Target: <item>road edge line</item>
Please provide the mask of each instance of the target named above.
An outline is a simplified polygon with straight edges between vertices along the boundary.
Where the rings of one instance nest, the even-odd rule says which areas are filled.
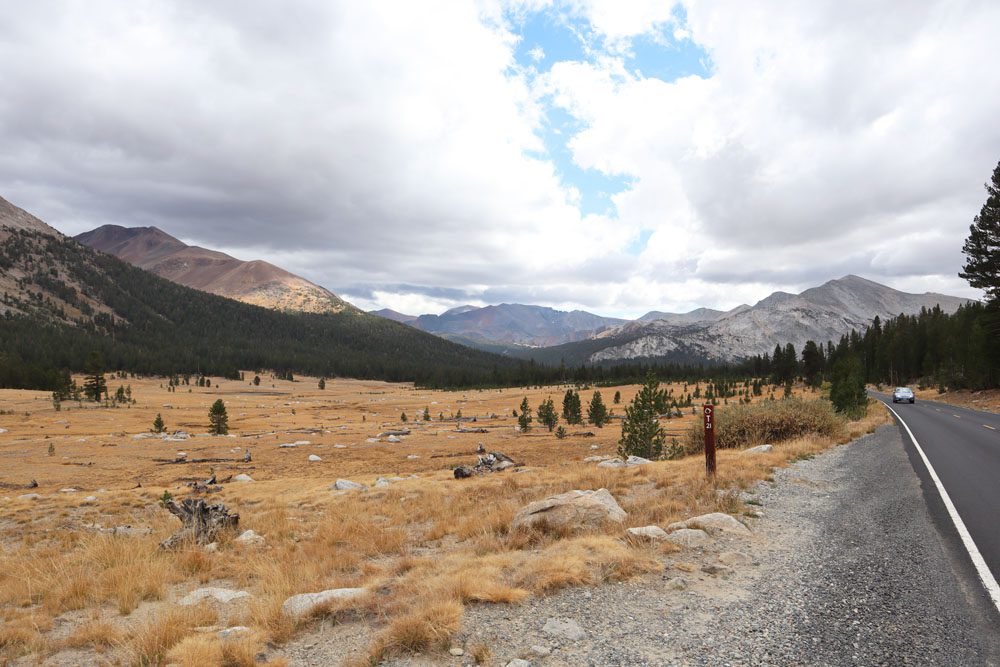
[[[931,478],[934,482],[951,519],[981,581],[996,609],[1000,614],[1000,586],[987,565],[973,539],[931,463],[909,427],[896,411],[883,400],[879,399],[904,427],[926,467]]]

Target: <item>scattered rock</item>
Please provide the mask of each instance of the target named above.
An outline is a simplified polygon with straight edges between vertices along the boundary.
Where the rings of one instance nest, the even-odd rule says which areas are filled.
[[[393,443],[397,443],[402,442],[401,438],[397,436],[393,435],[391,435],[386,438],[386,442]]]
[[[708,545],[712,540],[705,531],[698,529],[681,528],[672,532],[667,535],[666,539],[671,542],[679,546],[690,548],[699,548]]]
[[[599,449],[599,445],[591,445],[590,448],[592,450],[594,450]]]
[[[686,580],[680,577],[674,577],[666,582],[666,587],[671,590],[678,590],[678,591],[687,589],[688,585]]]
[[[630,467],[648,464],[653,462],[650,460],[642,457],[631,455],[626,459],[625,464]]]
[[[749,535],[750,531],[746,526],[733,517],[727,514],[717,512],[698,516],[679,522],[671,524],[667,527],[668,532],[683,528],[700,528],[710,534],[727,533],[739,535]]]
[[[627,467],[626,462],[616,458],[602,461],[596,466],[599,468],[623,468]]]
[[[267,541],[253,530],[247,530],[241,534],[241,535],[234,539],[234,542],[246,546],[263,546]]]
[[[196,605],[204,600],[211,598],[221,603],[225,604],[238,599],[247,598],[251,597],[251,594],[245,591],[234,591],[229,589],[214,587],[198,588],[178,601],[178,605],[187,606]]]
[[[245,635],[251,632],[250,628],[245,626],[232,626],[224,629],[218,632],[218,636],[223,639]]]
[[[133,537],[149,535],[152,530],[148,527],[134,527],[130,525],[122,525],[101,531],[104,532],[108,532],[114,535],[118,536]]]
[[[254,482],[253,478],[249,475],[242,473],[241,474],[235,475],[232,479],[233,482]]]
[[[534,645],[529,648],[529,653],[537,657],[546,657],[551,654],[551,650],[549,647],[540,645]]]
[[[467,466],[459,466],[453,469],[454,479],[463,479],[467,478],[472,477],[475,473],[473,469]]]
[[[295,443],[283,443],[278,445],[279,448],[295,448],[299,446]]]
[[[394,430],[390,430],[379,433],[377,437],[381,438],[384,437],[390,437],[407,436],[411,434],[410,429],[398,429]]]
[[[378,478],[374,484],[374,487],[379,488],[385,488],[396,482],[404,481],[406,479],[401,477],[396,476],[394,477],[386,478],[382,477]]]
[[[187,456],[187,453],[182,451],[178,451],[175,455],[175,461],[182,461],[186,460]]]
[[[464,649],[457,647],[453,647],[449,649],[449,654],[453,656],[458,657],[463,656],[465,653]]]
[[[16,497],[20,500],[36,500],[40,498],[40,494],[36,493],[29,493],[27,494],[23,494]]]
[[[608,456],[597,455],[593,455],[583,459],[584,462],[599,462],[609,460],[612,458]]]
[[[60,493],[75,493],[79,490],[75,488],[67,487],[68,488],[64,488],[60,489]]]
[[[769,452],[773,450],[773,446],[769,444],[764,444],[747,449],[744,453],[764,453]]]
[[[635,537],[643,538],[655,541],[660,541],[668,539],[668,535],[660,526],[650,525],[650,526],[630,528],[627,531],[628,534]]]
[[[84,503],[92,503],[97,501],[97,497],[92,495],[86,497],[81,501]]]
[[[420,456],[415,454],[411,454],[406,457],[409,460],[415,460],[420,458]]]
[[[701,570],[706,573],[715,576],[720,576],[727,577],[735,573],[732,568],[722,565],[712,564],[707,564],[702,566]]]
[[[741,552],[735,551],[726,552],[720,553],[718,557],[719,562],[725,565],[730,566],[747,565],[751,563],[751,558],[747,555]]]
[[[339,479],[331,486],[331,490],[338,490],[342,491],[353,490],[363,490],[367,488],[364,485],[347,479]]]
[[[380,442],[379,438],[375,437],[376,438],[367,438],[366,441],[368,443],[376,443]]]
[[[282,609],[287,616],[294,618],[305,616],[313,612],[316,608],[337,600],[350,599],[366,594],[365,588],[341,588],[326,590],[321,592],[300,594],[290,597],[283,602]]]
[[[342,449],[347,448],[347,446],[342,444],[334,444],[333,447],[338,449]]]
[[[542,632],[551,637],[572,641],[576,641],[586,638],[586,633],[577,622],[571,619],[561,619],[549,618],[542,628]]]
[[[308,461],[313,462],[319,462],[323,459],[319,456],[314,454],[310,454],[308,458]]]
[[[532,667],[532,663],[526,660],[520,658],[516,658],[506,663],[505,667]]]
[[[218,542],[213,542],[208,544],[203,547],[203,550],[208,553],[216,553],[218,550]]]
[[[575,490],[530,503],[516,514],[512,523],[512,528],[527,527],[543,524],[559,529],[596,528],[608,521],[622,523],[627,515],[607,489],[595,490]]]

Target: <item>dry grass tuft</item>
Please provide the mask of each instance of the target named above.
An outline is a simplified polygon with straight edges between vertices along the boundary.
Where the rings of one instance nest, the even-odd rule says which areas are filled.
[[[192,608],[169,607],[148,620],[134,627],[120,646],[129,663],[133,665],[156,665],[162,663],[168,652],[185,638],[195,627],[213,625],[219,620],[216,612],[204,605]],[[203,648],[201,644],[192,645],[192,652],[197,648]],[[214,664],[209,662],[200,664]]]
[[[63,646],[70,648],[84,648],[88,647],[101,649],[110,647],[121,643],[123,638],[123,631],[116,626],[104,621],[93,621],[79,627],[68,637],[63,642]]]
[[[449,647],[452,637],[459,631],[463,612],[462,604],[454,600],[444,600],[431,602],[407,614],[394,619],[389,625],[376,636],[367,656],[368,664],[375,664],[392,655],[421,652],[431,650],[442,650]]]

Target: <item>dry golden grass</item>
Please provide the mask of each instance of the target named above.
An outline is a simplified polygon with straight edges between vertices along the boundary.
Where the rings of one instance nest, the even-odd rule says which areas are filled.
[[[607,488],[629,514],[625,527],[667,523],[710,511],[741,512],[738,493],[716,491],[746,488],[770,475],[771,469],[869,431],[886,419],[881,409],[829,436],[797,438],[757,457],[721,450],[717,480],[707,482],[700,456],[621,470],[600,469],[581,460],[592,454],[614,455],[619,429],[615,421],[591,437],[558,439],[542,429],[515,435],[510,411],[526,394],[533,406],[548,395],[558,399],[564,388],[447,393],[376,382],[330,381],[323,392],[310,380],[294,383],[266,380],[259,389],[213,378],[213,387],[167,392],[154,380],[129,380],[140,405],[113,409],[65,405],[60,413],[38,392],[0,392],[15,405],[15,415],[1,415],[0,483],[37,478],[40,500],[18,500],[21,491],[0,489],[0,574],[0,658],[26,654],[44,656],[61,647],[109,650],[117,661],[132,664],[250,664],[264,642],[285,643],[321,618],[327,623],[362,623],[375,629],[365,661],[392,654],[445,648],[459,627],[465,603],[511,604],[564,587],[620,580],[661,569],[671,549],[624,538],[621,525],[585,534],[555,534],[538,530],[509,530],[512,517],[528,502],[573,489]],[[264,549],[243,549],[225,537],[214,554],[195,546],[164,554],[156,545],[178,525],[157,503],[164,490],[183,498],[186,480],[207,478],[212,468],[221,480],[240,471],[253,475],[254,484],[228,484],[211,498],[240,512],[242,528],[252,528],[268,540]],[[209,404],[220,395],[227,401],[234,438],[194,438],[180,443],[132,439],[161,411],[169,427],[203,433]],[[461,411],[489,429],[485,434],[455,434],[453,422],[409,422],[414,433],[398,445],[365,441],[397,423],[401,411],[413,418],[427,405],[433,415]],[[368,588],[368,596],[319,609],[309,618],[293,622],[280,611],[289,595],[347,586]],[[177,608],[166,602],[204,584],[250,590],[251,602],[235,609]],[[478,442],[526,463],[525,470],[454,481],[451,467],[474,461]],[[95,612],[62,642],[47,641],[52,618],[76,608]],[[331,493],[329,483],[341,477],[371,484],[376,476],[420,476],[366,492]],[[193,628],[219,623],[251,626],[253,638],[223,641]],[[96,533],[90,524],[150,527],[149,535],[119,536]],[[232,459],[224,463],[159,464],[180,449],[195,457]],[[695,416],[663,422],[670,433],[682,438]],[[280,450],[276,444],[309,439],[309,446]],[[247,446],[254,452],[251,464],[238,461]],[[624,405],[638,388],[620,387]],[[84,505],[79,499],[93,492],[98,502]],[[322,463],[307,463],[308,453],[320,453]],[[601,390],[606,402],[610,405],[615,388]],[[147,610],[135,621],[132,612],[145,603]],[[80,489],[79,493],[58,493],[64,485]],[[55,440],[56,457],[44,452]],[[489,660],[484,646],[477,662]]]

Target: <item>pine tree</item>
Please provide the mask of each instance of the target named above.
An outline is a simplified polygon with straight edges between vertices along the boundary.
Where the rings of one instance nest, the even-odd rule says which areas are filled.
[[[152,429],[153,433],[162,433],[166,430],[164,422],[160,413],[159,412],[153,422]]]
[[[634,455],[650,459],[657,459],[661,457],[663,450],[665,435],[657,419],[656,405],[659,383],[651,371],[647,376],[644,384],[629,406],[625,410],[625,418],[622,424],[622,434],[619,441],[618,454],[623,457]]]
[[[967,258],[966,264],[959,276],[967,280],[972,287],[983,289],[989,302],[1000,302],[1000,162],[992,173],[991,182],[984,185],[989,196],[970,228],[970,233],[963,246],[963,252]]]
[[[213,435],[228,435],[228,416],[225,405],[222,399],[217,399],[211,407],[209,414],[210,425],[209,429],[209,433]]]
[[[426,406],[425,408],[422,417],[424,421],[431,421],[431,416],[428,408]]]
[[[402,412],[400,419],[400,421],[405,423],[408,419],[406,413],[404,412]]]
[[[107,384],[104,377],[103,362],[99,352],[93,350],[90,354],[87,360],[85,369],[87,374],[84,383],[84,395],[96,402],[101,400],[101,396],[107,392]]]
[[[555,437],[560,440],[565,438],[567,434],[565,428],[560,425],[555,431]]]
[[[588,418],[591,423],[599,428],[602,427],[607,420],[607,409],[603,402],[601,395],[599,391],[595,391],[588,407]]]
[[[548,398],[540,404],[537,413],[538,421],[547,427],[551,433],[558,422],[558,415],[554,407],[554,404],[551,398]]]
[[[261,382],[259,375],[255,375],[253,379],[253,385],[255,386],[259,386]]]
[[[618,389],[616,391],[613,398],[613,404],[617,405],[620,404],[621,400],[621,393]]]
[[[565,421],[570,424],[582,424],[582,406],[579,394],[572,389],[568,389],[564,397],[562,414]]]
[[[524,397],[520,406],[520,413],[518,417],[518,423],[522,431],[526,431],[530,429],[530,424],[532,420],[531,413],[531,409],[529,405],[527,397]]]
[[[865,390],[864,372],[859,358],[853,354],[849,354],[838,360],[834,366],[831,380],[830,399],[836,411],[855,417],[863,415],[867,408],[867,398]]]
[[[326,386],[326,383],[325,378],[321,377],[318,383],[318,388],[321,390],[325,390]]]

